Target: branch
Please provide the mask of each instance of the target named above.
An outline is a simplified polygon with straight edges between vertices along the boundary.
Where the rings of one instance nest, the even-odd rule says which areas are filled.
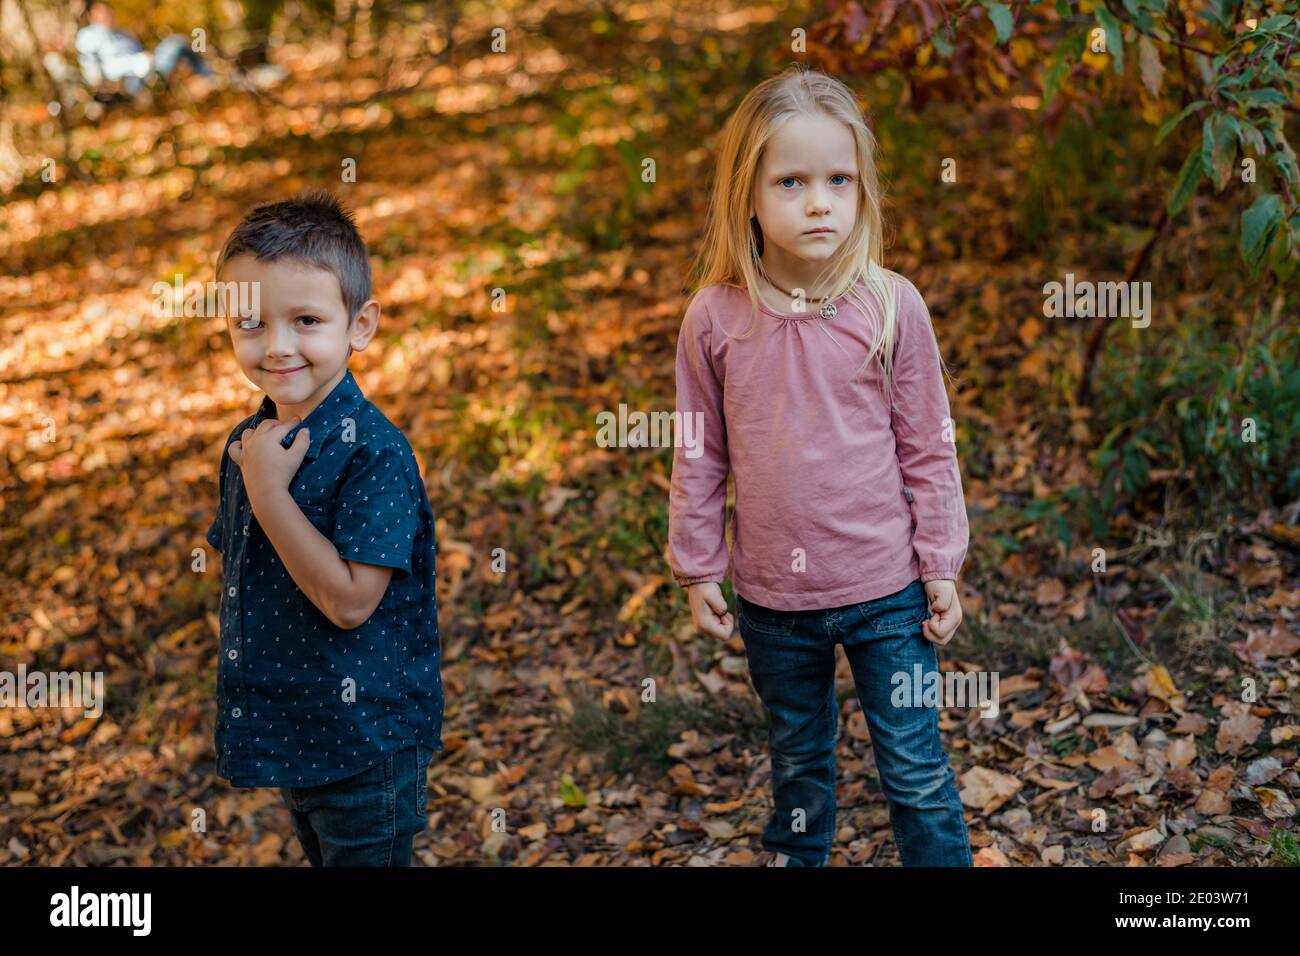
[[[1106,330],[1114,321],[1113,317],[1099,316],[1093,322],[1086,347],[1080,378],[1075,400],[1077,405],[1087,405],[1091,396],[1091,383],[1092,373]],[[1126,284],[1132,282],[1144,267],[1157,241],[1161,236],[1168,221],[1167,205],[1163,204],[1150,224],[1155,231],[1130,265],[1122,281]]]

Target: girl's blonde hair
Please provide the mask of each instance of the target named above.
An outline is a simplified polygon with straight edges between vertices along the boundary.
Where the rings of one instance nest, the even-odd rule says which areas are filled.
[[[748,337],[759,317],[758,278],[766,275],[759,251],[761,228],[748,216],[757,171],[766,144],[789,118],[799,114],[819,114],[844,123],[855,139],[858,174],[858,215],[849,235],[818,275],[817,284],[831,283],[830,300],[846,295],[869,316],[873,313],[857,286],[863,285],[878,301],[883,322],[876,328],[870,350],[856,377],[879,355],[884,369],[884,393],[889,404],[892,391],[892,359],[897,322],[896,283],[906,283],[902,276],[883,267],[883,221],[880,190],[874,163],[875,140],[850,90],[841,81],[801,64],[794,64],[781,73],[760,82],[745,97],[723,128],[703,244],[692,269],[695,290],[714,284],[735,285],[748,291],[752,312],[751,327],[735,338]]]

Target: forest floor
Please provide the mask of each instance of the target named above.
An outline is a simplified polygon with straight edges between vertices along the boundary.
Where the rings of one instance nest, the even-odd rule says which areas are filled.
[[[740,5],[724,30],[717,9],[685,7],[596,33],[557,14],[539,18],[516,53],[467,53],[430,72],[423,92],[340,106],[373,95],[373,60],[344,62],[328,43],[276,51],[290,77],[264,97],[232,91],[162,98],[146,110],[117,105],[73,134],[85,175],[0,206],[0,463],[6,585],[0,594],[0,657],[8,668],[106,671],[106,712],[0,709],[0,863],[161,865],[303,864],[277,790],[234,789],[214,775],[213,735],[220,561],[195,574],[191,558],[215,512],[221,442],[260,398],[236,367],[222,319],[155,317],[152,286],[179,273],[205,282],[224,236],[250,205],[311,185],[331,185],[354,210],[371,248],[382,317],[375,343],[351,363],[359,384],[415,447],[437,519],[447,747],[430,765],[429,828],[415,843],[423,865],[756,865],[770,801],[764,718],[748,681],[742,641],[699,638],[663,559],[670,450],[598,448],[594,414],[619,406],[672,409],[675,342],[712,173],[708,147],[731,106],[771,66],[763,53],[782,32],[770,15]],[[997,158],[996,117],[959,116],[918,122],[880,112],[894,233],[888,261],[925,295],[949,368],[972,537],[961,587],[965,623],[941,656],[946,668],[1000,672],[999,716],[948,708],[940,717],[979,865],[1298,865],[1294,800],[1300,796],[1296,516],[1266,510],[1243,519],[1160,507],[1107,515],[1104,538],[1062,522],[1068,489],[1095,485],[1090,411],[1069,408],[1062,383],[1078,373],[1079,329],[1044,327],[1040,278],[1057,261],[1117,270],[1142,236],[1068,227],[1046,244],[1017,235],[1018,176]],[[840,655],[836,866],[899,863],[868,732]],[[964,123],[984,147],[964,167],[978,187],[948,199],[909,159],[942,154]],[[1176,283],[1216,251],[1199,236],[1195,209],[1151,264]],[[657,157],[657,180],[641,181],[643,156]],[[494,288],[508,293],[505,313],[490,308]],[[507,831],[493,831],[494,808],[506,809]],[[1105,573],[1092,570],[1096,547],[1107,549]],[[644,679],[655,679],[657,700],[642,702]],[[493,549],[506,550],[506,571],[493,570]],[[1158,195],[1133,186],[1135,207]]]

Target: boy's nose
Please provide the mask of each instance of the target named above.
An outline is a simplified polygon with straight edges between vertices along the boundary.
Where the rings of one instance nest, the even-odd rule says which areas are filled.
[[[283,356],[292,354],[295,350],[293,333],[289,330],[281,327],[272,326],[267,343],[267,356]]]

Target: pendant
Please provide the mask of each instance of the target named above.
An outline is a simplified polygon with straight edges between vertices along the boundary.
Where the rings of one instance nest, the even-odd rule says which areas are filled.
[[[837,314],[837,308],[833,302],[829,302],[824,305],[820,311],[821,316],[826,319],[833,319]]]

